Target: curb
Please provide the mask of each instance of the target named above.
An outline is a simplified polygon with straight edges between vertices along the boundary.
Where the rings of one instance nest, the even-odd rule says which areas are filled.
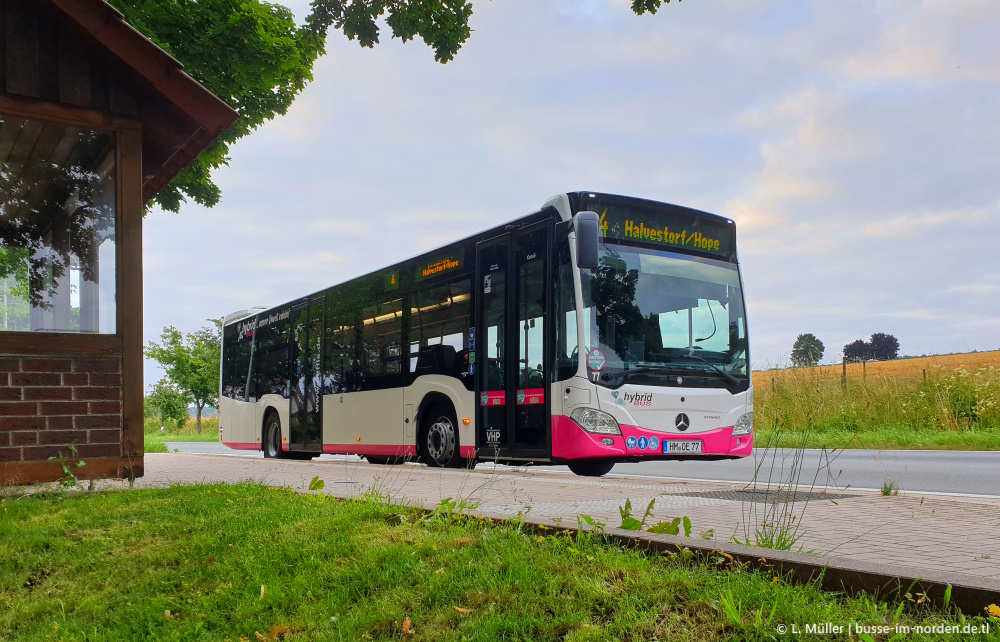
[[[611,528],[600,530],[584,525],[585,531],[602,533],[611,544],[643,551],[671,554],[686,548],[702,559],[721,553],[732,558],[732,562],[757,570],[767,570],[801,584],[818,583],[823,590],[853,595],[862,592],[887,600],[905,600],[905,592],[915,596],[921,592],[935,605],[943,604],[945,592],[951,586],[950,602],[966,614],[980,616],[988,605],[1000,603],[1000,580],[957,573],[922,572],[917,568],[868,563],[849,559],[761,548],[731,543],[713,543],[695,538],[655,534]],[[523,523],[536,532],[567,532],[575,534],[577,529],[525,518]],[[485,512],[469,511],[497,521],[509,521],[509,517]],[[423,510],[433,512],[423,503]]]

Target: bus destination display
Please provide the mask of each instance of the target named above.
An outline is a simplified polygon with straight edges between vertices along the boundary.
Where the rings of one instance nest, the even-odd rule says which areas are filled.
[[[666,211],[659,211],[648,209],[622,209],[607,207],[600,211],[599,227],[604,238],[635,241],[684,250],[692,250],[731,260],[735,245],[734,230],[732,225],[691,216],[685,216]]]

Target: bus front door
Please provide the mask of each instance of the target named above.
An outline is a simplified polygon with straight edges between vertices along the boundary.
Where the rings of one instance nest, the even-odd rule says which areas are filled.
[[[322,453],[322,420],[321,416],[322,390],[321,372],[323,320],[323,299],[319,298],[292,309],[290,366],[289,423],[288,438],[289,450],[293,452],[313,452],[317,454]]]
[[[548,298],[548,262],[550,230],[547,223],[514,232],[477,245],[477,281],[476,350],[477,452],[480,459],[543,461],[551,456],[548,388],[549,368],[547,361],[545,319]]]

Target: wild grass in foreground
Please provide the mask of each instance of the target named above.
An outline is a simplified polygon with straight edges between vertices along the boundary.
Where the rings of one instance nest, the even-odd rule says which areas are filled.
[[[20,640],[245,640],[267,639],[312,640],[720,640],[781,639],[779,625],[820,623],[881,625],[957,624],[959,615],[907,600],[902,608],[867,597],[847,597],[792,584],[766,573],[724,568],[678,556],[659,558],[602,544],[600,535],[541,535],[524,531],[516,522],[495,523],[438,512],[437,516],[369,500],[346,502],[248,483],[100,493],[61,492],[3,499],[0,542],[0,636]],[[915,635],[905,639],[971,639],[963,635]],[[969,615],[964,622],[982,625],[987,620]],[[825,633],[795,639],[832,639]]]

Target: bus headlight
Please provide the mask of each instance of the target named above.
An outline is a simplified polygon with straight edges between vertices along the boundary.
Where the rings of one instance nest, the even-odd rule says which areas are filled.
[[[753,413],[751,412],[743,415],[738,419],[734,427],[732,434],[734,436],[747,435],[751,433],[753,429]]]
[[[610,414],[591,408],[577,408],[571,414],[571,418],[577,423],[586,431],[590,433],[604,434],[621,435],[621,430],[616,420]]]

